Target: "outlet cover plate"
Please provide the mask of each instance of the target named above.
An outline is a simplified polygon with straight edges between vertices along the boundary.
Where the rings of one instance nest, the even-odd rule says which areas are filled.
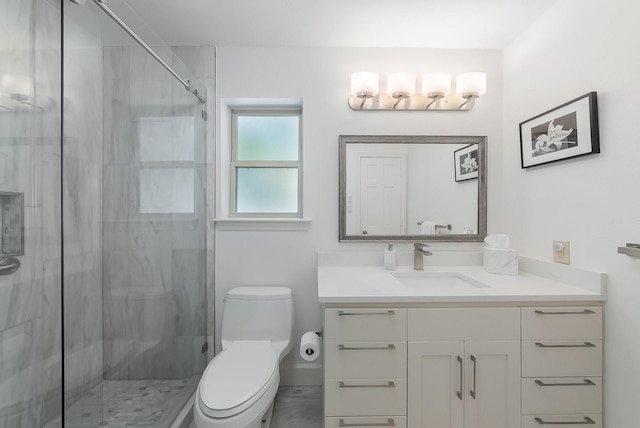
[[[570,265],[570,241],[560,241],[554,240],[553,242],[555,247],[555,244],[560,244],[563,246],[563,250],[559,251],[553,250],[553,262],[560,263]]]

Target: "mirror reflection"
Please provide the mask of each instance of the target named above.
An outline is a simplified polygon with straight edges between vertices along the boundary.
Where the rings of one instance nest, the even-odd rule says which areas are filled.
[[[340,136],[340,240],[420,240],[475,241],[483,239],[486,232],[486,137],[380,136]]]

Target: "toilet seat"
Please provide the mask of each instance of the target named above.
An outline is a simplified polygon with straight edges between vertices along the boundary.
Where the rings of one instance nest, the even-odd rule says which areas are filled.
[[[278,357],[270,341],[235,341],[215,358],[207,367],[202,377],[198,390],[198,402],[203,413],[212,418],[227,418],[242,412],[259,400],[270,387],[274,381],[279,380],[278,365]]]

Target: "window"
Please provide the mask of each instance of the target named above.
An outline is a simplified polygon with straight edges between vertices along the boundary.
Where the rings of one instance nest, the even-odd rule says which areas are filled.
[[[302,176],[301,111],[297,109],[264,109],[234,109],[231,114],[232,126],[231,139],[232,143],[231,164],[231,215],[237,217],[302,217]]]

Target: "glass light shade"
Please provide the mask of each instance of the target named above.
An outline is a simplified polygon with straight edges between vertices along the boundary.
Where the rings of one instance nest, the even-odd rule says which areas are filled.
[[[456,83],[456,92],[464,97],[477,97],[486,93],[486,81],[487,77],[485,72],[469,72],[457,76]]]
[[[412,96],[415,92],[415,76],[410,73],[401,72],[399,73],[394,73],[390,74],[387,78],[387,93],[395,98]]]
[[[379,93],[379,77],[377,73],[369,72],[357,72],[351,74],[351,94],[355,96],[363,98],[366,97],[373,97]]]
[[[26,99],[30,96],[32,91],[31,86],[31,82],[28,76],[22,75],[3,75],[0,84],[0,93],[13,99],[20,100]]]
[[[422,95],[431,98],[435,98],[447,96],[451,91],[451,75],[447,73],[437,72],[426,74],[422,75]]]

